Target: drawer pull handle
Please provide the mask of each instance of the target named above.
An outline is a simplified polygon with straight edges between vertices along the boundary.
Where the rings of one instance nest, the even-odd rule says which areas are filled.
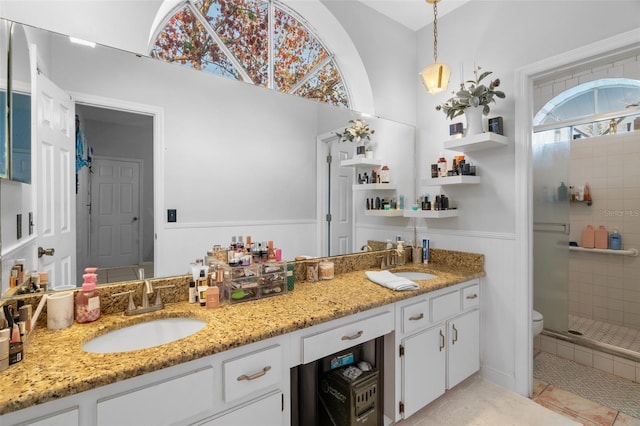
[[[359,338],[363,335],[363,331],[361,330],[355,334],[351,336],[344,336],[340,339],[343,340],[354,340]]]
[[[419,315],[416,315],[409,318],[409,320],[413,321],[420,320],[424,318],[424,313],[420,313]]]
[[[466,299],[474,299],[478,298],[478,295],[474,293],[474,294],[466,296]]]
[[[444,349],[445,345],[445,337],[441,330],[439,330],[440,338],[440,344],[439,351],[441,351]]]
[[[251,375],[242,375],[238,376],[237,381],[249,380],[253,380],[263,376],[271,369],[271,366],[265,366],[262,370]]]
[[[453,323],[452,328],[454,332],[454,336],[453,339],[452,344],[456,344],[455,343],[458,339],[458,331],[454,324]]]

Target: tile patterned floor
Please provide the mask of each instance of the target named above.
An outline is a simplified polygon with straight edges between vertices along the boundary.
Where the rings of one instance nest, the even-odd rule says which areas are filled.
[[[571,315],[569,315],[569,329],[581,332],[582,337],[619,347],[631,350],[640,353],[640,330],[594,320]]]
[[[626,425],[640,426],[640,384],[611,375],[604,372],[583,366],[571,361],[543,352],[534,357],[534,390],[532,398],[537,403],[582,423],[586,425],[613,425],[617,426]]]

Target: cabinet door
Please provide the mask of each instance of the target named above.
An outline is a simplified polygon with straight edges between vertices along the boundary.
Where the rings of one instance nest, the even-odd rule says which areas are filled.
[[[19,425],[40,426],[58,426],[56,425],[63,426],[79,425],[79,410],[76,408],[67,411],[55,413],[47,416],[42,417],[36,420],[30,421],[26,421],[23,423],[18,423]]]
[[[285,425],[285,415],[282,405],[282,393],[278,392],[243,406],[222,416],[198,424],[198,425],[215,426],[249,426],[260,425],[264,426],[281,425]]]
[[[448,368],[447,389],[451,389],[459,383],[474,373],[479,370],[479,310],[473,310],[448,321]]]
[[[153,384],[98,401],[97,406],[97,425],[116,425],[121,426],[130,425],[134,426],[145,425],[162,425],[182,423],[185,419],[192,418],[200,413],[205,414],[212,411],[214,396],[214,378],[213,369],[208,367],[158,383]]]
[[[403,380],[402,393],[402,400],[404,404],[404,419],[408,417],[444,393],[446,376],[445,364],[446,360],[445,339],[445,327],[441,325],[416,334],[404,339],[402,343],[404,347],[404,355],[402,359],[402,376]]]

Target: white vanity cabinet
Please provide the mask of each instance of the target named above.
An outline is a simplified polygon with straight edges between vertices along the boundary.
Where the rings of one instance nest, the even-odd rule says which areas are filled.
[[[67,426],[116,425],[120,426],[129,425],[212,424],[248,424],[283,425],[288,423],[289,413],[289,359],[288,336],[284,335],[254,343],[118,382],[7,414],[0,417],[0,425],[62,425]]]
[[[400,302],[396,303],[396,332],[393,340],[394,346],[387,345],[387,355],[393,355],[393,365],[386,364],[395,370],[395,381],[386,378],[385,384],[392,387],[387,392],[384,411],[388,414],[395,413],[395,421],[407,418],[474,373],[479,370],[479,280],[470,281]]]

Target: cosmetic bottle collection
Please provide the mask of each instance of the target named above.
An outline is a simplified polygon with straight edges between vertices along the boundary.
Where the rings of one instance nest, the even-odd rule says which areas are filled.
[[[189,301],[208,308],[216,308],[227,303],[233,303],[286,293],[288,287],[287,283],[288,271],[286,262],[281,262],[282,254],[281,249],[274,247],[273,241],[252,242],[251,236],[233,238],[227,249],[217,244],[209,251],[204,259],[200,259],[191,265],[192,280],[189,289]]]
[[[451,168],[448,168],[448,163],[443,153],[440,153],[438,161],[431,165],[431,178],[447,177],[452,176],[476,176],[476,166],[466,161],[464,155],[458,155],[454,157],[451,164]]]
[[[364,173],[359,173],[357,180],[358,184],[377,184],[375,183],[383,184],[387,184],[391,182],[390,170],[388,166],[384,164],[380,169],[376,168],[373,169],[370,174]]]
[[[23,357],[23,345],[26,334],[30,331],[31,325],[31,305],[24,305],[23,301],[17,301],[18,309],[16,313],[13,304],[7,304],[3,305],[3,311],[4,317],[1,322],[3,326],[0,330],[0,371],[4,371],[11,365],[22,361]]]

